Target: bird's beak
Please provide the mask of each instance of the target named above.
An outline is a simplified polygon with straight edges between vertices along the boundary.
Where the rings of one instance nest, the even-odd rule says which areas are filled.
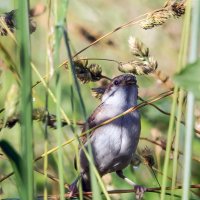
[[[131,76],[127,77],[124,81],[124,85],[136,85],[137,83],[137,82],[135,78],[136,77]]]
[[[129,79],[124,81],[124,85],[137,85],[137,84],[136,80],[132,79]]]
[[[135,84],[136,86],[136,81],[132,80],[129,80],[128,82],[127,80],[125,84],[128,85],[134,85]]]

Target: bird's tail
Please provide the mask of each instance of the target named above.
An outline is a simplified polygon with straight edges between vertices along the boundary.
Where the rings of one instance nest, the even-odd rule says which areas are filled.
[[[79,192],[78,191],[78,189],[77,185],[80,178],[80,175],[79,177],[74,180],[76,181],[73,181],[73,183],[69,185],[69,198],[70,198],[75,195],[75,193]]]
[[[83,191],[88,192],[86,191],[91,191],[91,189],[90,178],[88,174],[84,173],[84,175],[83,173],[81,177],[82,187]]]
[[[81,179],[82,187],[83,191],[88,192],[86,191],[91,191],[90,177],[86,174],[81,174],[80,176],[76,178],[74,182],[69,186],[70,193],[70,197],[74,196],[74,194],[78,192],[78,187],[77,185],[80,179]]]

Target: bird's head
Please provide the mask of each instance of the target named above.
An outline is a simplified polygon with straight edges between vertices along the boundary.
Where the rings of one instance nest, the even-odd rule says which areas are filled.
[[[102,102],[104,102],[107,104],[118,104],[119,102],[123,103],[128,103],[132,101],[133,101],[133,104],[135,104],[137,100],[138,90],[137,81],[135,76],[131,74],[124,74],[114,78],[107,87],[104,93],[102,98]]]

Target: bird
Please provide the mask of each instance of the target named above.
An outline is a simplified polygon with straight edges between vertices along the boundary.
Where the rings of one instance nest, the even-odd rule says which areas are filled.
[[[91,147],[94,163],[94,164],[101,177],[109,173],[116,172],[117,175],[135,188],[138,199],[142,196],[145,191],[145,188],[136,184],[125,176],[123,173],[123,169],[129,165],[138,145],[141,128],[141,122],[139,110],[136,110],[116,119],[109,123],[99,127],[89,133],[89,136],[82,137],[82,143],[87,151],[90,144]],[[132,74],[123,74],[113,78],[106,88],[101,100],[101,104],[97,107],[88,119],[83,128],[82,132],[84,132],[99,125],[103,122],[120,114],[132,107],[137,106],[138,88],[136,77]],[[80,175],[83,191],[91,191],[90,175],[89,168],[89,162],[82,147],[79,151],[80,161]],[[70,189],[73,193],[77,187],[78,178],[70,185]]]

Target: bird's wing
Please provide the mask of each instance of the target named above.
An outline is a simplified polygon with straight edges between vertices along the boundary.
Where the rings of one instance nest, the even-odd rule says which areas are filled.
[[[101,111],[102,109],[103,104],[100,104],[94,111],[88,119],[86,123],[84,125],[82,131],[82,133],[94,127],[102,122],[102,120],[103,116]],[[88,135],[85,135],[80,138],[83,145],[87,142],[88,136]],[[74,163],[75,169],[77,169],[76,161],[76,157],[75,156]],[[89,135],[90,138],[94,132],[95,131],[90,131],[92,132],[88,133]],[[79,146],[79,150],[81,148],[80,144]],[[104,119],[103,121],[105,121]]]
[[[107,119],[103,116],[102,109],[103,104],[100,104],[94,111],[88,119],[84,126],[83,125],[82,133],[96,126],[106,120]],[[83,136],[82,135],[81,140],[84,145],[85,143],[86,142],[88,137],[87,136],[87,135]],[[94,132],[95,131],[90,131],[92,132],[88,133],[90,137],[91,137]]]

